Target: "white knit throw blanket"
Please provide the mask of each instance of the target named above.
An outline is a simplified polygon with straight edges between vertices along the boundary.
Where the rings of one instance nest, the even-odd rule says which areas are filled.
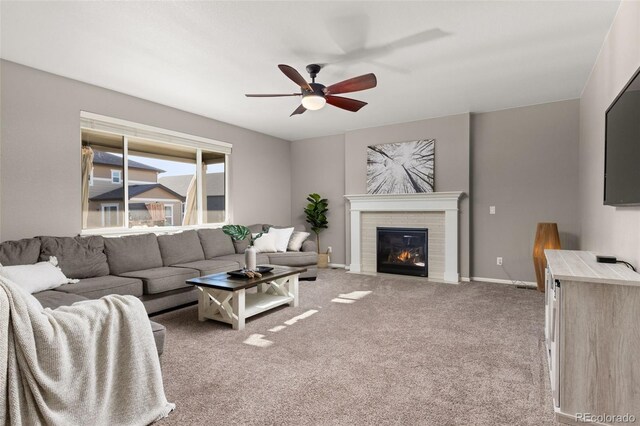
[[[149,320],[141,301],[132,296],[113,295],[56,309],[43,309],[37,300],[10,281],[0,278],[0,425],[145,425],[167,416],[174,407],[165,397],[159,360]]]

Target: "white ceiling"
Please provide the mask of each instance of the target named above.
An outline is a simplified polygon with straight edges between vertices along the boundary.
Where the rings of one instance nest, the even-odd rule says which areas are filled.
[[[579,97],[620,2],[614,1],[326,2],[1,2],[1,58],[290,140],[340,133],[348,130],[467,112],[481,112]],[[378,88],[347,95],[370,103],[355,114],[331,106],[289,118],[299,103],[298,97],[246,99],[243,93],[293,93],[298,88],[278,70],[277,63],[290,64],[306,77],[305,65],[314,62],[326,64],[316,81],[327,85],[372,71],[378,77]]]

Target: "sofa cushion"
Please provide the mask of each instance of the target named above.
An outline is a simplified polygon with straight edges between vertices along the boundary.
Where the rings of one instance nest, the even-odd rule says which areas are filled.
[[[198,234],[205,256],[205,260],[224,255],[234,254],[236,253],[233,241],[229,236],[224,233],[222,229],[198,229]]]
[[[199,271],[194,269],[177,267],[159,267],[144,270],[132,271],[121,274],[122,277],[138,278],[142,280],[143,284],[143,290],[144,294],[155,294],[190,286],[186,284],[186,280],[200,276]]]
[[[204,253],[196,230],[189,230],[180,233],[158,236],[157,238],[164,266],[170,266],[179,263],[186,263],[205,259]]]
[[[203,260],[199,261],[173,265],[174,267],[189,268],[194,269],[199,271],[201,276],[209,275],[223,272],[227,272],[239,269],[240,265],[236,261],[228,260]]]
[[[245,265],[245,259],[244,254],[235,254],[233,255],[220,256],[213,260],[223,260],[234,261],[238,263],[240,268],[243,268]],[[256,257],[256,261],[258,265],[269,264],[269,259],[266,253],[258,253]]]
[[[303,242],[301,249],[302,252],[313,252],[317,253],[318,249],[317,250],[317,245],[315,240],[308,239]]]
[[[190,288],[182,288],[157,294],[146,294],[140,297],[140,299],[143,303],[148,314],[155,314],[168,309],[172,309],[181,306],[192,304],[198,300],[200,292],[195,286],[190,286]]]
[[[127,272],[162,267],[163,263],[156,235],[154,234],[145,234],[115,238],[104,238],[104,244],[111,275],[121,275]]]
[[[59,287],[55,290],[82,296],[91,299],[96,299],[109,294],[130,295],[140,297],[143,293],[143,287],[142,283],[139,279],[119,277],[117,276],[109,275],[106,276],[82,279],[77,283],[71,284],[66,284]]]
[[[4,266],[9,266],[31,264],[38,262],[40,253],[41,243],[39,239],[34,238],[12,241],[7,241],[0,244],[0,263]]]
[[[81,237],[54,237],[45,236],[39,237],[41,244],[40,261],[48,261],[51,255],[56,257],[63,272],[68,278],[79,279],[109,275],[109,267],[107,261],[107,257],[104,251],[104,246],[103,237],[99,236]]]
[[[270,263],[275,265],[286,266],[304,266],[313,265],[317,264],[317,253],[313,252],[288,252],[286,253],[269,253],[268,255]]]
[[[81,301],[88,300],[87,298],[82,296],[70,293],[54,290],[41,291],[43,292],[34,293],[33,296],[39,301],[43,308],[55,309],[61,306],[67,306],[71,305],[76,302]]]

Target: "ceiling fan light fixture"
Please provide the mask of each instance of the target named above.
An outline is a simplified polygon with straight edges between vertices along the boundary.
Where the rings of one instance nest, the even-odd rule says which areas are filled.
[[[326,99],[322,96],[314,94],[310,94],[303,97],[301,103],[308,110],[318,110],[324,107],[326,103]]]

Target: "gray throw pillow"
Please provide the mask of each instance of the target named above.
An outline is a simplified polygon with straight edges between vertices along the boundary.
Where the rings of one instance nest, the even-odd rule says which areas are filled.
[[[30,238],[13,241],[7,241],[0,244],[0,264],[7,266],[34,264],[38,261],[40,253],[41,243],[39,239],[35,238]]]
[[[109,268],[106,255],[104,252],[104,244],[103,237],[99,236],[81,237],[52,237],[45,236],[40,237],[41,245],[40,261],[48,261],[51,256],[55,256],[59,262],[59,266],[66,277],[74,279],[92,278],[109,275]]]

